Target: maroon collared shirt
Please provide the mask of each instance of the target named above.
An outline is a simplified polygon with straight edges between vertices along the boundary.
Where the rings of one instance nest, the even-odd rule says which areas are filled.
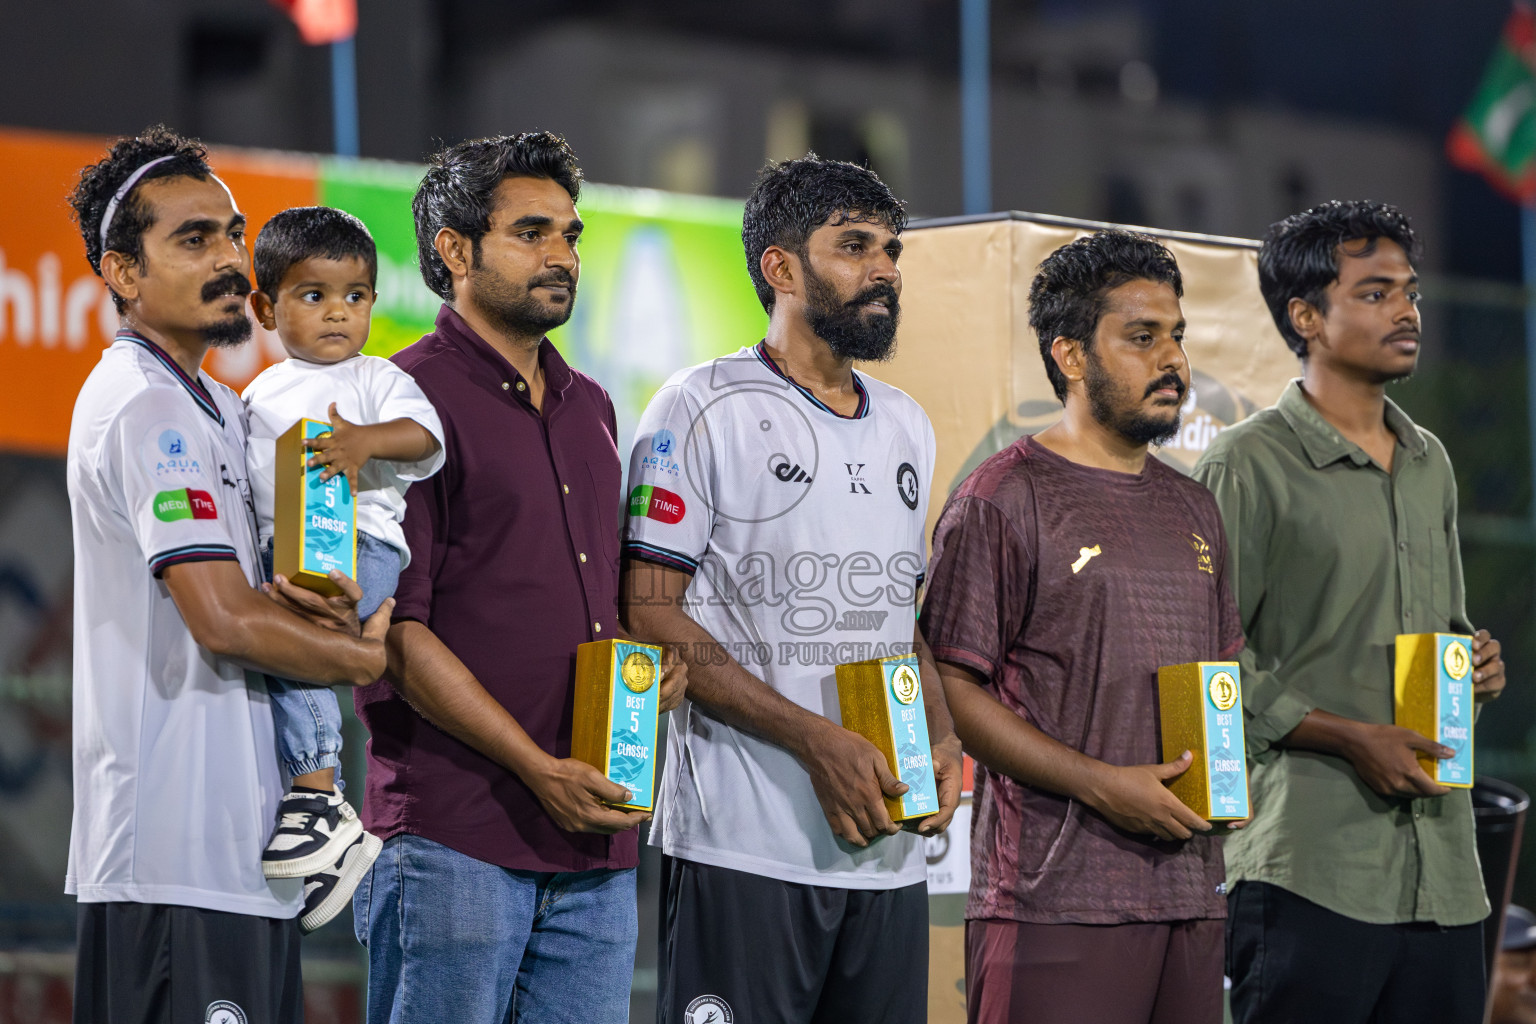
[[[621,472],[613,404],[599,383],[569,367],[547,339],[538,350],[545,381],[542,416],[529,402],[526,380],[446,305],[437,316],[435,331],[393,357],[433,402],[442,420],[447,458],[444,470],[408,490],[404,532],[413,557],[398,583],[394,621],[413,620],[426,624],[543,749],[562,759],[570,754],[574,662],[578,644],[616,635]],[[383,839],[402,832],[419,835],[486,862],[517,870],[566,871],[634,867],[639,856],[635,830],[609,836],[569,833],[557,827],[529,788],[515,774],[429,724],[385,681],[355,692],[356,711],[371,733],[363,821]]]

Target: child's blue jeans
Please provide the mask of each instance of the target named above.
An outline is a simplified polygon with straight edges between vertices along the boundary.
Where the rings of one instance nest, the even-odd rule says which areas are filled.
[[[289,775],[296,776],[327,768],[335,768],[337,790],[342,788],[339,758],[342,745],[340,710],[336,694],[329,688],[267,675],[267,680],[279,754]],[[364,593],[357,609],[360,621],[375,613],[384,600],[394,595],[401,569],[401,555],[394,547],[368,534],[359,532],[356,556],[357,582]],[[272,574],[272,546],[269,540],[262,551],[265,576],[270,581]]]

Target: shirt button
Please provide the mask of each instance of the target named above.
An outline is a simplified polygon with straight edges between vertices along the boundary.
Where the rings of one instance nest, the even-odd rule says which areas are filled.
[[[593,622],[593,628],[594,632],[599,633],[601,632],[601,624],[598,622]]]
[[[562,484],[562,490],[564,494],[569,494],[569,486]]]
[[[517,389],[521,392],[526,390],[526,384],[523,380],[519,380],[516,385]]]
[[[1408,547],[1408,543],[1405,541],[1400,541],[1398,545],[1399,549],[1403,551],[1406,551]]]
[[[501,384],[501,388],[504,390],[508,390],[510,387],[510,383],[503,381]]]
[[[579,553],[579,561],[583,563],[587,562],[587,556],[583,553]]]

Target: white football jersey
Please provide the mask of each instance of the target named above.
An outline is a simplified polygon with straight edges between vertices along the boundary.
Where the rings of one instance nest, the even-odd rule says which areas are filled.
[[[737,661],[786,698],[834,721],[840,721],[835,675],[836,664],[910,652],[925,561],[924,527],[935,452],[933,428],[919,405],[899,389],[855,373],[861,401],[853,416],[839,416],[778,370],[761,345],[677,373],[661,388],[642,416],[630,464],[625,555],[692,573],[686,611]],[[670,718],[666,758],[651,836],[669,855],[798,883],[865,889],[895,888],[925,879],[920,839],[906,832],[857,848],[838,839],[827,824],[805,769],[785,749],[731,727],[686,701]]]
[[[75,551],[73,699],[74,806],[66,890],[83,902],[120,901],[182,905],[263,917],[292,918],[300,910],[302,879],[264,879],[260,860],[283,788],[265,679],[198,646],[159,574],[180,561],[233,560],[253,586],[259,578],[255,525],[245,461],[246,431],[243,405],[232,391],[202,374],[190,378],[161,350],[132,332],[121,332],[90,374],[74,405],[66,468]]]

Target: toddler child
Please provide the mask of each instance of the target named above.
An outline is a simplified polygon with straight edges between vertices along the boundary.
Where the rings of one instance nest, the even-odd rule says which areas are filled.
[[[273,536],[275,440],[301,418],[330,421],[331,433],[309,441],[311,466],[323,466],[322,479],[345,474],[357,509],[356,580],[364,593],[356,611],[364,619],[394,594],[400,572],[410,557],[401,526],[407,486],[438,471],[444,462],[441,420],[412,377],[387,360],[360,354],[369,331],[377,271],[376,246],[361,220],[326,206],[288,209],[269,220],[256,239],[253,261],[257,288],[250,298],[256,317],[267,330],[275,330],[289,358],[261,373],[243,392],[249,419],[248,464],[266,573],[270,580]],[[336,695],[327,687],[267,677],[280,754],[293,785],[280,804],[276,829],[262,857],[265,876],[306,878],[301,930],[310,933],[340,912],[382,847],[378,838],[364,832],[355,810],[343,799],[339,768],[341,716]]]

